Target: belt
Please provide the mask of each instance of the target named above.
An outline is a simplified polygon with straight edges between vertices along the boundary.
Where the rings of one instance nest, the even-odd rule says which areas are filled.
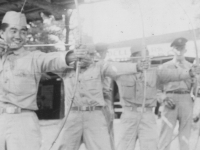
[[[165,93],[169,93],[180,94],[189,94],[191,92],[187,91],[168,91]]]
[[[90,111],[101,110],[106,107],[104,106],[75,106],[71,108],[71,110],[76,111]]]
[[[132,111],[142,112],[142,107],[134,106],[125,106],[124,109]],[[144,107],[144,112],[151,111],[154,109],[151,107]]]
[[[20,109],[22,108],[16,107],[8,107],[4,108],[0,107],[0,115],[5,113],[10,114],[18,114],[22,112],[23,111],[25,110]],[[28,111],[28,110],[27,109],[27,111]]]

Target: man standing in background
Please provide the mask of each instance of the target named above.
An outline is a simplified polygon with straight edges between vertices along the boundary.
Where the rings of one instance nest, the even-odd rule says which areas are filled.
[[[159,150],[169,150],[170,148],[171,141],[173,136],[173,131],[177,123],[177,119],[179,122],[179,136],[178,134],[180,149],[183,150],[189,150],[189,142],[192,124],[192,123],[193,102],[190,93],[192,86],[192,79],[186,79],[181,81],[171,82],[163,84],[163,92],[167,94],[166,95],[165,99],[163,100],[164,106],[164,108],[162,116],[162,124],[161,131],[159,139]],[[184,55],[187,51],[186,47],[187,39],[181,37],[174,40],[171,44],[172,49],[174,53],[174,59],[164,64],[160,67],[163,69],[171,69],[171,73],[174,69],[181,71],[187,70],[191,68],[192,64],[185,59]]]
[[[121,116],[121,139],[117,145],[117,150],[134,150],[137,139],[139,140],[140,146],[140,150],[157,150],[158,137],[157,126],[155,116],[153,109],[156,105],[157,99],[156,101],[157,93],[157,83],[162,83],[160,84],[171,82],[185,80],[191,78],[193,74],[189,69],[185,70],[169,69],[160,69],[152,68],[147,70],[146,83],[146,87],[144,87],[144,74],[141,72],[136,74],[130,75],[125,75],[121,76],[116,80],[119,88],[120,100],[123,105],[123,112]],[[138,61],[142,57],[141,53],[141,49],[136,48],[132,47],[131,50],[132,53],[131,58],[134,63]],[[144,111],[141,115],[142,109],[142,105],[144,98],[147,100],[146,101]],[[144,95],[144,88],[146,88],[146,93],[145,98]],[[148,55],[148,50],[147,53]]]

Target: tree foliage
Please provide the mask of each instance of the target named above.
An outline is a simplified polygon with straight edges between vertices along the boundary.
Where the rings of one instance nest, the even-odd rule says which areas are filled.
[[[42,20],[40,20],[34,21],[29,23],[29,28],[28,39],[27,44],[58,44],[55,46],[48,46],[29,48],[32,50],[36,50],[34,49],[40,50],[44,52],[49,52],[56,51],[65,50],[65,36],[66,31],[65,27],[65,23],[64,19],[57,21],[55,20],[53,16],[48,16],[43,13],[41,13]]]

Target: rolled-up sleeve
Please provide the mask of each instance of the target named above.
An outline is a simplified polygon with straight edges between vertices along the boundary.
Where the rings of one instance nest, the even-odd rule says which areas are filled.
[[[34,58],[34,62],[38,72],[53,72],[60,71],[64,70],[69,67],[66,63],[66,54],[67,56],[68,52],[57,52],[45,53],[38,51],[36,52],[35,53]]]
[[[116,79],[118,77],[122,75],[134,74],[137,73],[137,67],[136,63],[125,63],[109,62],[102,62],[101,66],[102,64],[102,66],[101,70],[104,76],[108,76],[112,78],[112,79]]]

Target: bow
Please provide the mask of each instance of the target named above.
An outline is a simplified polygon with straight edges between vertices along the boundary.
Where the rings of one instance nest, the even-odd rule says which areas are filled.
[[[142,27],[142,40],[143,38],[142,43],[142,56],[143,60],[146,60],[147,56],[146,58],[146,41],[144,27],[143,11],[140,1],[141,0],[137,0],[140,12]],[[141,122],[145,107],[146,101],[146,93],[147,77],[147,70],[145,70],[143,71],[144,79],[144,86],[143,84],[144,88],[143,99],[142,105],[142,109],[139,120],[137,123],[136,129],[135,131],[137,134],[139,127],[139,126]],[[134,138],[134,134],[133,134],[127,145],[126,150],[128,149],[131,143]]]
[[[73,102],[75,98],[76,92],[78,85],[78,81],[80,69],[80,61],[79,59],[76,63],[76,76],[75,85],[73,90],[73,94],[71,98],[71,101],[69,103],[68,108],[66,112],[65,117],[64,116],[63,122],[60,129],[49,150],[51,149],[56,142],[56,141],[58,138],[66,123],[70,112],[71,108],[73,104]],[[78,27],[79,33],[82,33],[81,32],[80,16],[79,11],[78,1],[76,0],[74,0],[77,12]],[[82,40],[81,34],[80,35],[79,38],[79,42],[78,40],[77,45],[79,45],[80,47]]]

